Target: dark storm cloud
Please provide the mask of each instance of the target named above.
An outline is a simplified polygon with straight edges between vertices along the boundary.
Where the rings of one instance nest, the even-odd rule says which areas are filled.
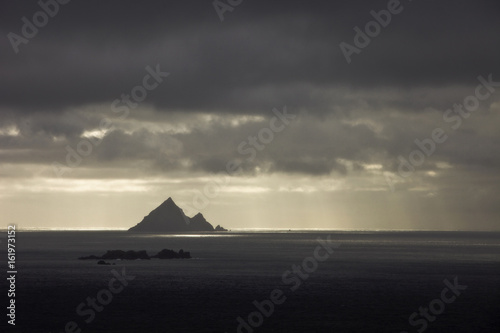
[[[326,175],[332,172],[343,175],[364,170],[368,164],[381,165],[384,171],[397,172],[399,155],[406,157],[416,148],[414,140],[428,138],[434,128],[444,126],[451,138],[419,167],[419,171],[436,170],[438,161],[475,171],[479,165],[494,171],[500,164],[495,148],[499,145],[498,135],[484,131],[489,120],[464,120],[464,127],[454,132],[443,122],[442,112],[475,92],[477,76],[492,73],[495,81],[500,81],[499,48],[497,33],[500,29],[499,6],[495,1],[422,1],[402,2],[404,8],[379,35],[348,64],[339,47],[340,42],[353,43],[354,26],[363,27],[372,18],[369,11],[386,9],[388,1],[245,1],[231,12],[225,12],[225,21],[221,22],[210,1],[73,1],[59,7],[59,13],[15,54],[6,36],[10,32],[20,33],[23,16],[30,18],[40,8],[35,1],[3,2],[0,17],[1,48],[0,61],[0,145],[3,160],[13,163],[64,163],[69,146],[74,149],[100,127],[101,118],[109,118],[117,127],[107,133],[81,165],[93,168],[122,165],[133,168],[146,168],[152,174],[182,170],[190,172],[224,172],[227,162],[233,159],[243,160],[242,169],[249,174],[257,172]],[[251,135],[255,136],[268,122],[271,108],[287,105],[294,115],[306,110],[308,115],[281,133],[252,160],[238,152],[238,146]],[[171,73],[137,109],[131,110],[124,120],[112,111],[111,102],[142,82],[148,65]],[[242,114],[265,114],[262,119],[231,126],[230,120]],[[483,102],[471,119],[488,112],[498,96]],[[13,125],[20,135],[6,135]],[[165,130],[162,126],[182,128],[186,131]],[[212,120],[201,117],[200,113],[213,116]]]
[[[473,170],[480,166],[494,174],[500,166],[500,159],[496,148],[500,142],[493,130],[485,131],[485,123],[489,119],[482,110],[467,122],[455,132],[442,119],[441,113],[436,111],[414,114],[411,119],[402,115],[373,117],[369,110],[352,116],[329,116],[321,119],[304,114],[281,132],[275,133],[273,141],[259,150],[252,148],[249,137],[258,137],[259,132],[269,125],[269,117],[260,118],[234,125],[224,114],[209,120],[203,115],[183,119],[182,113],[170,114],[176,121],[150,122],[145,110],[141,114],[142,120],[130,119],[126,122],[120,122],[118,117],[110,119],[116,128],[106,133],[102,140],[94,136],[93,132],[99,129],[100,118],[97,110],[90,109],[85,112],[67,112],[57,117],[47,113],[13,118],[9,121],[19,129],[19,136],[0,134],[0,145],[3,160],[12,163],[50,164],[56,162],[67,165],[68,151],[73,156],[83,142],[92,142],[90,155],[79,153],[82,160],[77,166],[94,168],[113,167],[136,168],[150,174],[158,174],[177,171],[218,173],[225,172],[228,161],[239,160],[244,173],[253,174],[258,170],[268,173],[277,172],[297,174],[326,175],[332,173],[344,175],[363,170],[366,165],[377,164],[387,171],[398,172],[398,155],[407,158],[411,152],[418,148],[413,140],[429,140],[433,129],[441,126],[450,138],[445,143],[436,145],[435,153],[426,158],[425,163],[417,167],[417,172],[437,170],[437,163],[445,162],[452,166]],[[186,128],[179,132],[165,129],[167,125],[174,129]],[[342,159],[352,164],[352,168],[347,168]],[[255,158],[249,152],[249,148],[255,151]],[[155,112],[149,111],[150,118],[155,116]]]
[[[404,11],[393,18],[391,22],[348,66],[339,47],[341,41],[352,43],[354,35],[353,26],[361,26],[371,20],[370,11],[385,9],[388,1],[340,2],[312,1],[245,1],[232,12],[227,12],[224,22],[220,21],[210,1],[73,1],[60,8],[59,13],[27,44],[20,45],[20,52],[15,55],[7,38],[2,39],[0,90],[0,99],[3,106],[22,111],[60,112],[64,108],[100,102],[110,102],[142,81],[145,66],[160,64],[162,69],[172,74],[146,101],[163,110],[175,109],[238,113],[262,113],[274,106],[287,103],[310,109],[314,113],[332,112],[328,100],[314,99],[316,91],[331,87],[342,87],[352,89],[370,89],[374,87],[440,87],[448,85],[474,85],[476,76],[499,72],[498,56],[500,44],[496,32],[500,27],[498,16],[500,6],[494,1],[424,1],[404,2]],[[8,32],[20,33],[22,15],[30,18],[39,8],[35,1],[3,2],[0,30],[5,37]],[[399,107],[416,110],[415,101],[402,101]]]

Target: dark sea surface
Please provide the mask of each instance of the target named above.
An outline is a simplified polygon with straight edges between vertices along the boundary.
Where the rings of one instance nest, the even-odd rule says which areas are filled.
[[[152,235],[146,234],[131,234],[124,231],[18,231],[16,235],[17,268],[16,289],[16,327],[8,326],[5,307],[1,327],[7,327],[6,332],[36,333],[41,332],[148,332],[408,332],[500,332],[500,233],[490,232],[350,232],[328,231],[274,231]],[[145,250],[152,255],[164,248],[191,252],[194,259],[113,261],[111,266],[97,265],[95,260],[76,260],[82,256],[104,254],[108,249]],[[282,291],[281,304],[273,305],[274,309],[263,307],[268,316],[259,313],[253,301],[269,305],[270,294],[275,289]],[[324,248],[318,253],[329,258],[321,262],[314,259],[314,251],[328,236],[336,247],[330,255]],[[125,272],[129,279],[120,292],[109,292],[110,279]],[[445,290],[449,305],[440,300],[447,281],[458,283],[468,287],[455,293]],[[99,295],[107,303],[94,312],[86,301]],[[286,272],[304,263],[309,266],[302,276]],[[420,308],[429,308],[431,303],[436,314],[428,313],[428,319],[418,314]],[[247,323],[253,320],[254,326],[239,327],[238,316]],[[0,264],[7,271],[6,257],[4,248]],[[77,314],[77,308],[82,302],[87,314]],[[2,290],[5,295],[8,289],[4,279]],[[408,318],[416,312],[412,327]],[[116,289],[123,284],[114,279]],[[1,246],[6,248],[4,237]]]

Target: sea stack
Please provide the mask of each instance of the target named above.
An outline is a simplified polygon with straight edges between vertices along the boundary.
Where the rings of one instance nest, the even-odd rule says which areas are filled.
[[[194,217],[190,218],[185,215],[182,209],[175,204],[173,200],[170,197],[155,209],[148,214],[140,223],[128,230],[130,232],[158,233],[169,232],[215,231],[214,227],[205,219],[201,213],[196,214]]]

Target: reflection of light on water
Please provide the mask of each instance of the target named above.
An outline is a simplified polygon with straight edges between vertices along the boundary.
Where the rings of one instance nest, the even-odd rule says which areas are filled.
[[[239,237],[243,235],[233,234],[152,234],[144,235],[134,234],[133,237],[143,237],[147,238],[148,237],[192,237],[196,238],[209,237]]]
[[[126,231],[129,229],[127,228],[105,227],[89,227],[75,228],[53,227],[24,227],[18,226],[20,227],[16,227],[16,230],[23,231]]]

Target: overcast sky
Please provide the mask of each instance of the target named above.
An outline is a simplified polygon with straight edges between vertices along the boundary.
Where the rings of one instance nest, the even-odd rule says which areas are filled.
[[[500,4],[495,0],[463,1],[290,1],[220,0],[216,9],[212,1],[109,1],[75,0],[55,6],[54,0],[46,0],[46,15],[37,1],[0,1],[0,208],[3,228],[10,222],[25,228],[129,228],[170,196],[191,217],[200,210],[209,222],[231,228],[423,229],[450,230],[500,230],[500,40]]]

